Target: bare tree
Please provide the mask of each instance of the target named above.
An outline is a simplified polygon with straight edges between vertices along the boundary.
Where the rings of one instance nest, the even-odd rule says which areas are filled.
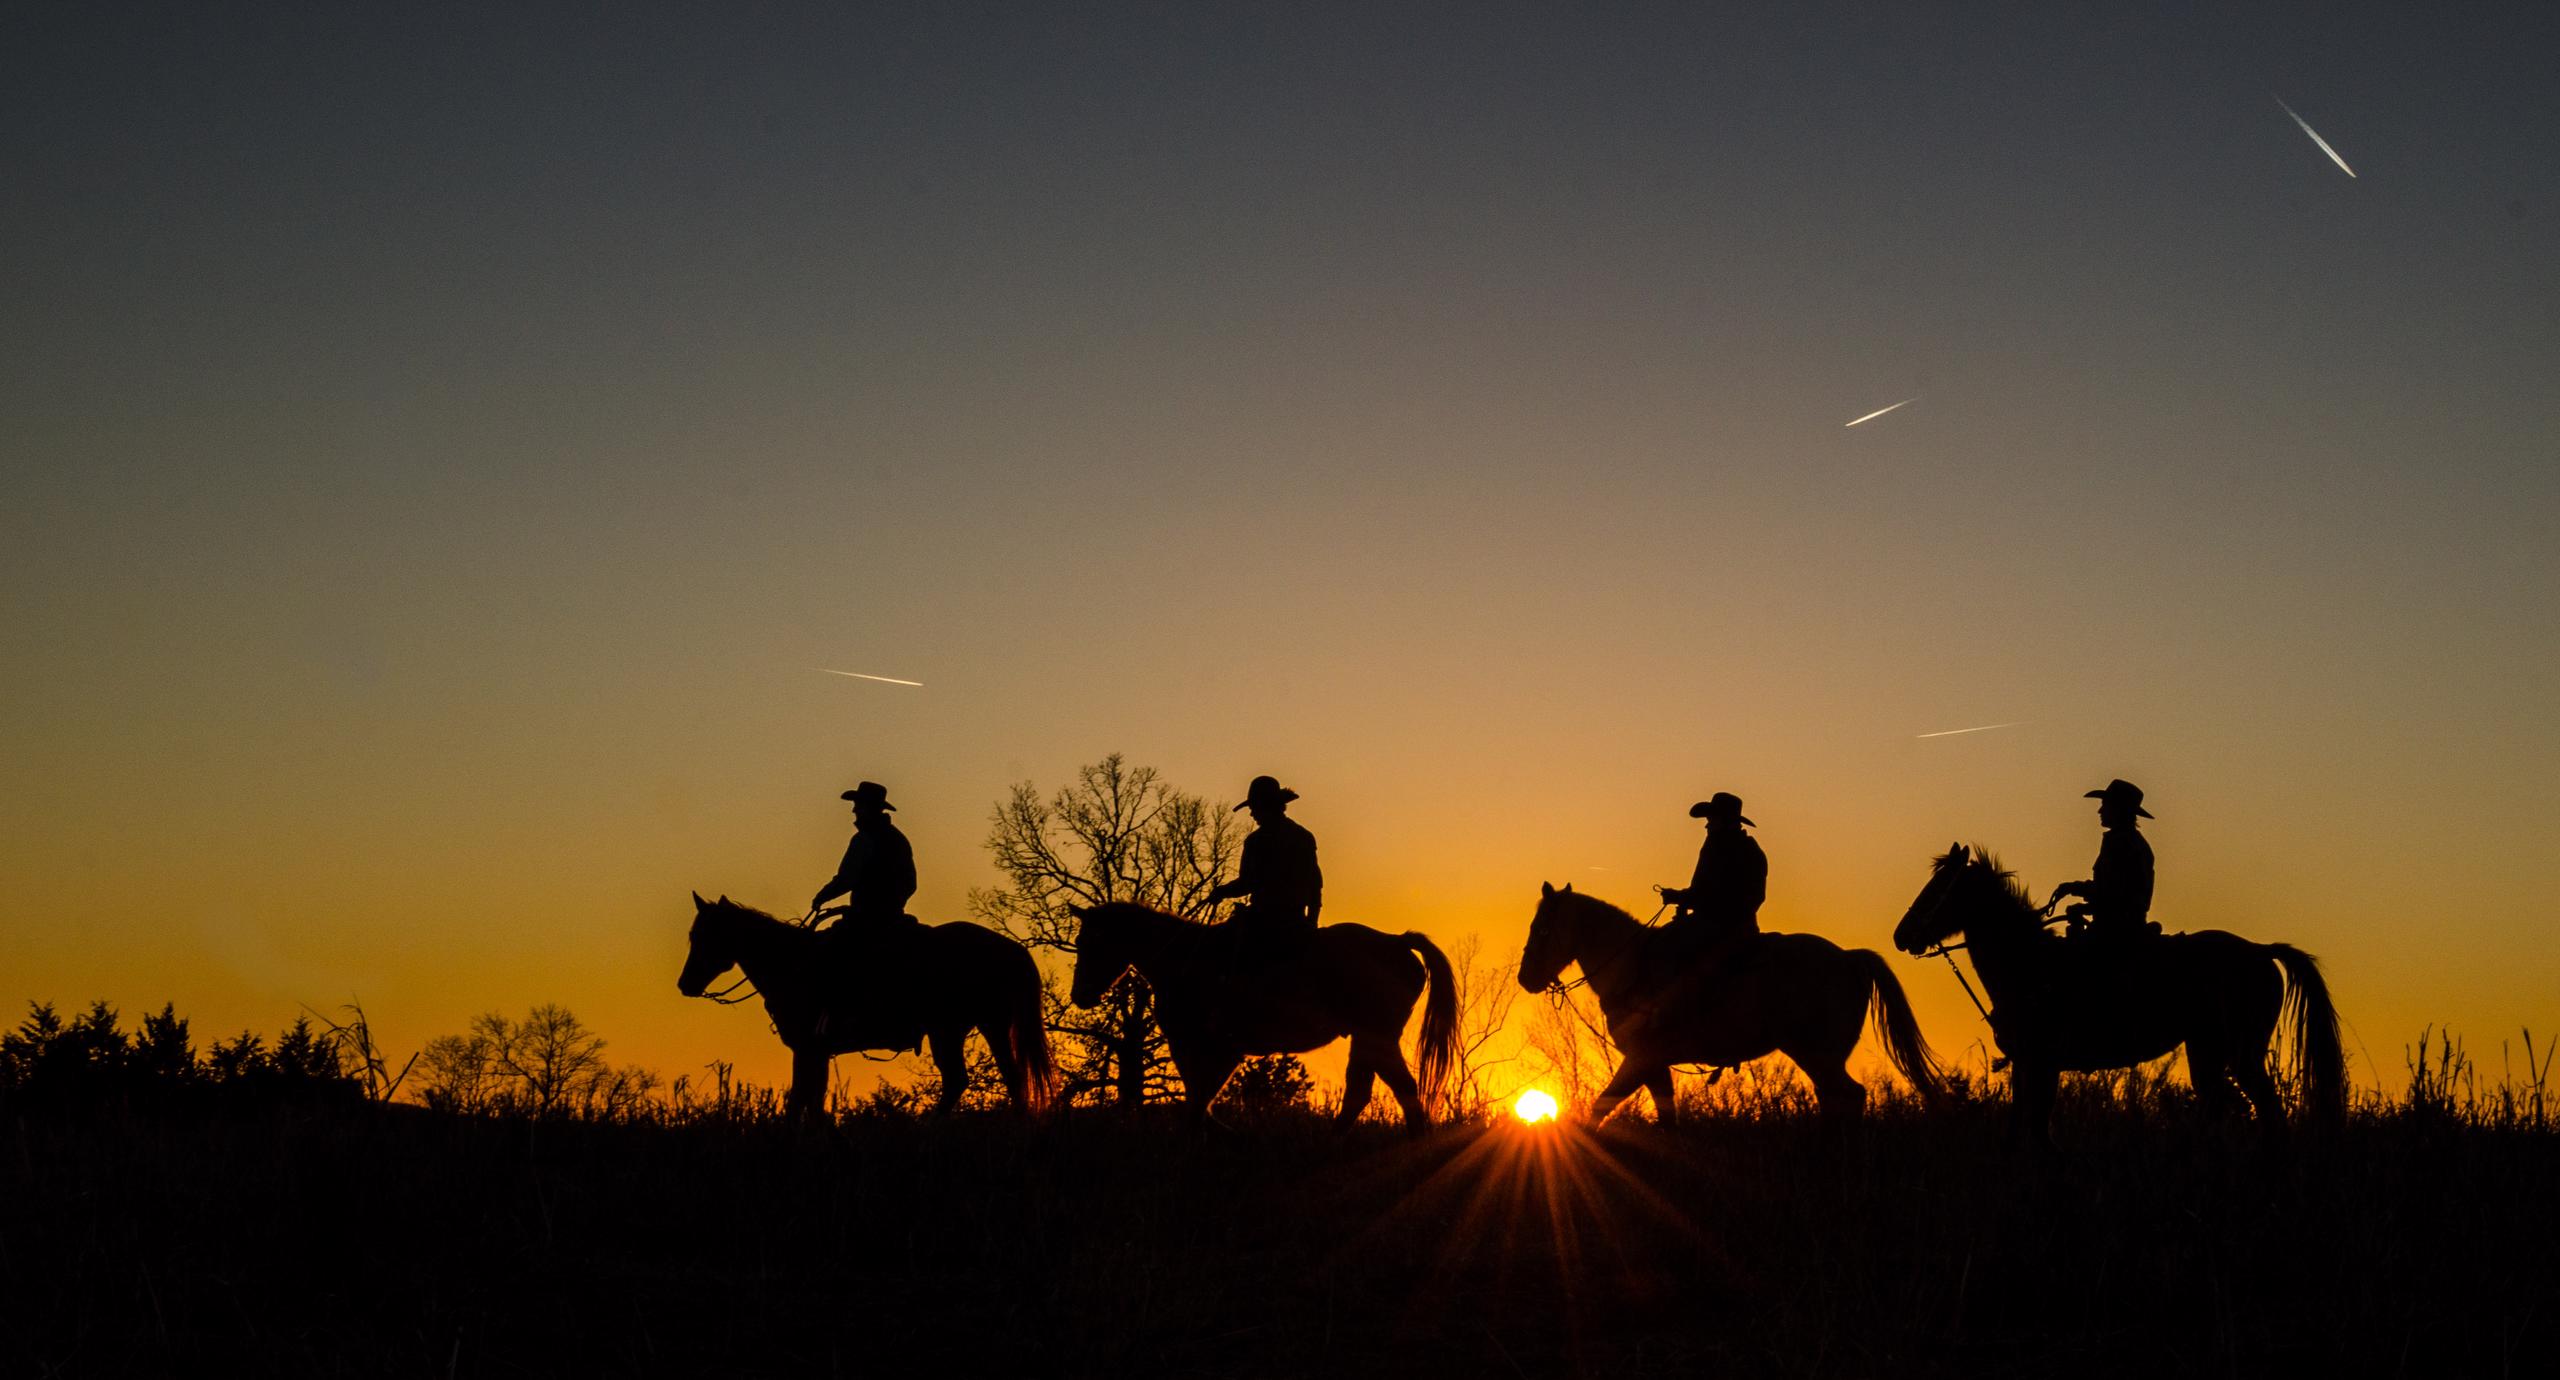
[[[428,1106],[457,1113],[518,1112],[539,1117],[573,1115],[596,1120],[626,1117],[650,1101],[659,1084],[655,1073],[636,1067],[615,1068],[604,1056],[606,1042],[566,1007],[547,1003],[533,1007],[521,1022],[493,1012],[475,1018],[468,1034],[432,1038],[415,1059],[418,1095]]]
[[[1448,1111],[1459,1119],[1473,1119],[1525,1083],[1521,1063],[1521,1036],[1509,1029],[1510,1016],[1520,991],[1507,964],[1484,959],[1480,937],[1471,933],[1450,947],[1449,954],[1459,999],[1456,1053],[1448,1086]]]
[[[1070,1050],[1061,1061],[1070,1098],[1108,1090],[1123,1106],[1180,1096],[1180,1086],[1154,1019],[1153,993],[1135,973],[1122,976],[1093,1011],[1077,1011],[1064,998],[1061,958],[1071,963],[1080,923],[1070,908],[1126,900],[1201,923],[1215,918],[1210,893],[1236,861],[1244,833],[1226,807],[1166,786],[1153,768],[1130,766],[1118,752],[1079,770],[1076,780],[1045,800],[1031,782],[1020,783],[993,811],[986,845],[1010,884],[970,893],[972,916],[1029,946],[1043,961],[1050,1029],[1066,1037]]]
[[[437,1110],[461,1114],[475,1114],[493,1109],[502,1092],[502,1080],[496,1068],[495,1051],[489,1039],[476,1029],[469,1035],[442,1035],[429,1040],[418,1055],[416,1091],[424,1104]]]
[[[1617,1053],[1606,1032],[1606,1021],[1586,986],[1550,991],[1534,1005],[1525,1038],[1525,1052],[1534,1080],[1548,1085],[1560,1102],[1573,1107],[1587,1107],[1614,1071]]]
[[[602,1054],[606,1042],[585,1027],[573,1013],[555,1003],[533,1006],[525,1020],[512,1026],[494,1012],[475,1020],[473,1033],[485,1036],[493,1049],[496,1070],[512,1081],[527,1110],[539,1117],[565,1110],[593,1084],[611,1071]]]

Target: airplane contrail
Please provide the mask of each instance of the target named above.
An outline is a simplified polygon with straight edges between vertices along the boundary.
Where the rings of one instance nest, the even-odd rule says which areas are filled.
[[[811,668],[830,674],[869,681],[921,688],[923,682],[823,668]]]
[[[1919,734],[1916,738],[1925,739],[1976,733],[2023,725],[2026,721],[2014,721],[1973,727]]]
[[[2301,129],[2342,171],[2352,178],[2356,178],[2357,174],[2328,142],[2321,136],[2278,95],[2276,102]]]
[[[1846,423],[1843,427],[1853,427],[1882,416],[1917,401],[1918,395],[1914,396]]]

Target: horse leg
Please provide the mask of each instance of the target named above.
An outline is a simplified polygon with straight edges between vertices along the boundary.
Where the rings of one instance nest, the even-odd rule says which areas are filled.
[[[1642,1064],[1630,1057],[1623,1062],[1593,1102],[1588,1118],[1593,1125],[1604,1122],[1644,1081],[1647,1075],[1657,1066]]]
[[[1811,1059],[1787,1050],[1791,1059],[1806,1073],[1814,1088],[1819,1113],[1825,1125],[1837,1129],[1855,1126],[1861,1122],[1868,1102],[1868,1091],[1847,1070],[1845,1056],[1829,1059]]]
[[[1214,1122],[1211,1106],[1242,1059],[1238,1052],[1226,1048],[1206,1049],[1195,1046],[1174,1045],[1170,1051],[1183,1082],[1186,1106],[1196,1119],[1204,1123]]]
[[[932,1111],[935,1116],[947,1115],[959,1105],[968,1088],[966,1049],[967,1026],[952,1030],[928,1032],[927,1041],[940,1078],[940,1091]]]
[[[2230,1061],[2220,1044],[2190,1039],[2186,1042],[2185,1049],[2191,1086],[2196,1096],[2199,1110],[2208,1120],[2219,1120],[2228,1116],[2237,1109],[2239,1098],[2231,1079]]]
[[[1335,1120],[1337,1126],[1350,1126],[1358,1121],[1371,1099],[1377,1070],[1373,1061],[1374,1049],[1365,1037],[1353,1037],[1345,1065],[1344,1096]]]
[[[2053,1137],[2052,1118],[2058,1093],[2059,1070],[2030,1067],[2013,1061],[2011,1071],[2013,1137],[2033,1149],[2048,1152],[2059,1148]]]
[[[1432,1117],[1419,1096],[1417,1083],[1394,1039],[1381,1041],[1375,1060],[1376,1076],[1385,1082],[1403,1112],[1405,1127],[1409,1132],[1418,1134],[1431,1128]]]
[[[978,1026],[1008,1094],[1009,1105],[1019,1111],[1026,1106],[1027,1091],[1024,1080],[1024,1070],[1007,1037],[1007,1024],[998,1018]]]
[[[2231,1072],[2247,1099],[2264,1135],[2270,1142],[2281,1143],[2287,1134],[2286,1114],[2274,1079],[2267,1066],[2267,1057],[2263,1049],[2254,1060],[2237,1060],[2232,1063]]]
[[[1647,1076],[1644,1085],[1650,1094],[1657,1123],[1665,1128],[1677,1124],[1676,1089],[1673,1072],[1666,1063]]]
[[[831,1054],[819,1048],[795,1048],[792,1052],[792,1082],[786,1094],[786,1112],[797,1119],[813,1123],[825,1120],[828,1072],[831,1064]]]

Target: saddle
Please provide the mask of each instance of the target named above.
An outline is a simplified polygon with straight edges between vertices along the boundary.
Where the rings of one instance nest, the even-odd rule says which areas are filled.
[[[1995,1032],[2005,1041],[2020,1037],[2076,1041],[2126,1024],[2136,1018],[2157,988],[2158,963],[2175,937],[2164,934],[2156,921],[2142,927],[2109,933],[2081,927],[2044,941],[2041,954],[2041,983],[1987,1013]]]
[[[925,1032],[917,970],[927,927],[913,917],[903,915],[897,920],[842,918],[823,932],[829,946],[828,963],[834,970],[834,999],[825,1004],[814,1023],[813,1034],[842,1049],[920,1052]]]

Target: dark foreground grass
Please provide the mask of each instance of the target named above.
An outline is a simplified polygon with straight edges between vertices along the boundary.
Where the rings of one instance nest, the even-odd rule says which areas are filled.
[[[2047,1166],[2005,1150],[1995,1105],[1926,1114],[1897,1107],[1845,1140],[1791,1114],[1578,1132],[1459,1128],[1416,1141],[1377,1125],[1340,1135],[1311,1120],[1284,1120],[1214,1137],[1097,1114],[1031,1127],[994,1115],[934,1124],[871,1116],[819,1133],[766,1124],[534,1126],[373,1107],[179,1116],[107,1111],[0,1122],[0,1372],[34,1375],[1065,1374],[1901,1374],[2555,1374],[2560,1136],[2412,1113],[2365,1113],[2336,1135],[2273,1154],[2241,1132],[2154,1112],[2080,1111],[2063,1161]]]

